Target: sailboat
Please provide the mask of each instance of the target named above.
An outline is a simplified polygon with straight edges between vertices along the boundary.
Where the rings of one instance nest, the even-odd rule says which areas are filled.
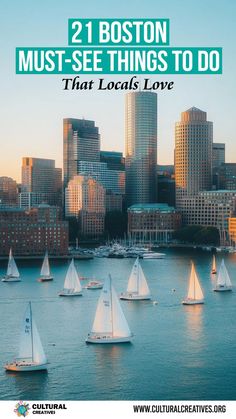
[[[199,281],[195,268],[194,264],[192,261],[191,271],[189,281],[189,285],[187,297],[182,301],[182,304],[187,305],[203,304],[204,302],[204,297]]]
[[[73,296],[81,296],[82,294],[82,289],[80,281],[74,263],[74,259],[72,259],[68,269],[67,272],[65,279],[64,286],[63,290],[59,292],[59,296],[68,296],[66,297]]]
[[[15,371],[22,372],[43,370],[47,369],[47,360],[35,322],[33,318],[32,312],[31,303],[29,302],[23,318],[21,329],[20,338],[19,352],[17,358],[13,362],[5,364],[5,369],[11,371]]]
[[[112,280],[110,274],[109,277],[105,280],[103,288],[98,302],[95,316],[92,328],[91,333],[88,334],[87,343],[105,344],[110,343],[121,343],[130,342],[133,336],[130,330],[127,322],[121,307],[120,303],[115,290],[112,284]]]
[[[10,249],[8,262],[7,273],[2,279],[3,282],[17,282],[21,281],[19,272],[16,264],[12,253],[12,249]]]
[[[45,281],[49,281],[53,280],[53,278],[50,272],[50,267],[49,263],[48,252],[46,251],[42,266],[41,270],[40,275],[39,281],[43,282]]]
[[[214,291],[232,291],[232,284],[226,267],[224,261],[224,259],[222,259],[219,272],[217,279],[216,288],[215,286]]]
[[[217,272],[216,264],[216,260],[215,255],[213,255],[212,266],[211,274],[216,274]]]
[[[147,300],[151,299],[151,296],[149,288],[143,271],[139,261],[139,258],[137,258],[133,266],[128,282],[127,290],[124,294],[123,292],[120,296],[120,299],[129,300]]]

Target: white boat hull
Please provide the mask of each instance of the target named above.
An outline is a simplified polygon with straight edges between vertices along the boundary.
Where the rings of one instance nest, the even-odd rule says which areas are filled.
[[[47,276],[43,276],[38,279],[39,282],[43,282],[52,281],[53,279],[53,277],[51,276],[45,277]]]
[[[219,292],[227,292],[232,291],[232,288],[230,287],[217,287],[212,291]]]
[[[21,278],[20,277],[6,276],[2,278],[2,282],[20,282],[21,280]]]
[[[64,291],[62,291],[58,293],[59,296],[70,297],[78,296],[82,296],[82,292],[81,291],[79,292],[73,292],[69,293]]]
[[[153,259],[161,259],[165,258],[165,254],[161,254],[157,255],[143,255],[142,258],[146,260]]]
[[[27,372],[36,371],[47,370],[47,364],[41,364],[31,363],[33,364],[27,363],[18,363],[14,362],[12,363],[7,364],[3,367],[8,371]]]
[[[196,300],[186,299],[182,301],[182,304],[185,305],[191,305],[204,304],[204,300]]]
[[[132,338],[132,336],[124,337],[118,337],[93,335],[89,335],[87,339],[86,338],[86,343],[97,344],[107,344],[122,343],[126,343],[131,342]]]
[[[85,288],[90,289],[102,289],[103,287],[103,283],[96,281],[90,281]]]
[[[143,296],[135,294],[129,293],[124,293],[120,295],[120,299],[123,300],[135,301],[142,300],[149,300],[151,299],[151,295]]]

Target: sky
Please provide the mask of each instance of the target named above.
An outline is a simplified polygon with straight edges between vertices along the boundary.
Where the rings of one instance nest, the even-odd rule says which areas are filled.
[[[20,182],[21,158],[25,156],[56,159],[57,167],[62,167],[62,134],[63,118],[68,117],[92,119],[99,128],[101,136],[101,148],[107,150],[124,151],[124,92],[118,91],[104,92],[95,90],[89,91],[62,91],[62,75],[15,75],[15,47],[67,46],[67,22],[69,18],[170,18],[170,46],[189,47],[193,46],[206,47],[223,47],[223,75],[166,75],[149,77],[154,81],[174,81],[174,90],[158,92],[158,164],[172,164],[174,147],[174,123],[180,119],[180,113],[194,105],[207,112],[209,120],[214,122],[214,142],[226,142],[226,161],[236,162],[235,113],[236,84],[235,80],[236,48],[236,27],[234,22],[236,13],[236,2],[232,0],[145,0],[121,0],[114,2],[107,0],[49,0],[10,0],[1,0],[0,11],[0,101],[1,105],[0,120],[0,176],[10,176]],[[128,80],[130,76],[107,76],[105,80]],[[82,80],[98,79],[98,76],[81,76]]]

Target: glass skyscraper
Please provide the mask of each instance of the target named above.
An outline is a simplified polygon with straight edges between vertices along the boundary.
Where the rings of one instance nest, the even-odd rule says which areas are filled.
[[[184,205],[184,198],[195,196],[200,191],[210,190],[212,185],[212,150],[213,128],[213,123],[208,121],[207,120],[207,113],[195,107],[194,106],[181,114],[181,121],[176,123],[175,130],[175,169],[176,191],[176,207],[181,209]]]
[[[128,206],[140,203],[152,203],[156,202],[157,194],[157,180],[156,176],[157,156],[157,94],[152,92],[131,92],[126,95],[125,110],[125,130],[126,152],[125,168],[126,170],[126,201]]]
[[[98,127],[95,126],[95,122],[90,120],[80,119],[67,118],[63,120],[63,157],[64,179],[64,187],[66,187],[68,183],[73,177],[79,173],[78,166],[80,161],[100,162],[100,136]]]

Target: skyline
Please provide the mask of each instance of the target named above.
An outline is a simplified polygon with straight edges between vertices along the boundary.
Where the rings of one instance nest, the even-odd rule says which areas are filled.
[[[62,167],[62,135],[63,118],[82,118],[94,120],[100,131],[101,137],[101,148],[105,150],[124,151],[125,138],[124,119],[124,92],[117,91],[105,92],[95,90],[78,92],[62,90],[62,76],[53,75],[37,76],[15,75],[14,51],[16,46],[67,45],[67,18],[72,17],[149,17],[155,18],[166,17],[170,19],[170,46],[200,45],[205,46],[223,46],[223,75],[211,76],[149,76],[152,81],[175,81],[174,90],[158,93],[158,164],[173,164],[174,136],[174,127],[182,112],[194,106],[206,112],[214,125],[213,142],[226,142],[226,161],[233,162],[236,149],[234,143],[234,99],[236,92],[234,79],[232,70],[235,66],[235,54],[233,18],[236,6],[233,1],[229,0],[224,3],[210,0],[206,3],[202,0],[196,4],[183,0],[181,6],[170,0],[167,5],[163,0],[148,0],[148,7],[140,1],[135,2],[135,8],[123,1],[111,6],[107,0],[100,1],[99,11],[94,7],[95,1],[79,7],[74,0],[68,2],[62,1],[59,8],[55,0],[50,3],[50,10],[46,1],[33,5],[28,0],[24,0],[20,5],[15,0],[9,4],[3,0],[4,8],[0,22],[3,34],[0,40],[1,54],[0,76],[4,82],[1,87],[2,107],[0,126],[0,134],[2,149],[0,160],[0,176],[6,175],[20,181],[20,166],[19,161],[24,155],[55,159],[57,167]],[[104,76],[105,80],[128,80],[132,77]],[[97,79],[100,77],[91,77],[81,76],[81,80]],[[199,32],[199,20],[201,24],[201,32]],[[231,36],[227,35],[230,26]],[[141,76],[141,81],[147,76]]]

